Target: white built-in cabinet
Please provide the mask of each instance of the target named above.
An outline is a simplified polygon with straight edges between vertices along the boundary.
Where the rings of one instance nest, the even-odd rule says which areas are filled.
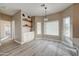
[[[29,18],[25,12],[22,12],[21,14],[22,26],[22,35],[23,43],[32,41],[34,38],[34,31],[32,31],[32,21],[30,16]]]
[[[15,13],[17,14],[13,16],[15,17],[13,17],[15,21],[15,41],[21,44],[25,44],[24,43],[32,41],[34,38],[34,31],[32,31],[32,22],[31,17],[28,17],[26,13],[22,11],[17,12],[19,13]],[[20,36],[21,36],[21,37],[20,38]]]

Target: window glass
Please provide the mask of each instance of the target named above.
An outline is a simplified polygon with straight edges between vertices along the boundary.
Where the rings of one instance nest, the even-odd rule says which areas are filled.
[[[59,21],[52,21],[50,22],[45,22],[44,25],[44,34],[51,35],[59,35]]]
[[[70,37],[70,17],[65,17],[67,18],[64,18],[63,22],[64,24],[64,36]]]
[[[37,34],[41,34],[41,22],[37,22]]]

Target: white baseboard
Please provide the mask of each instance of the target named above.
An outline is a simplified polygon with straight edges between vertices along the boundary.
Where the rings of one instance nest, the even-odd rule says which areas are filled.
[[[14,39],[15,42],[22,45],[23,43],[20,42]]]
[[[16,43],[21,44],[21,45],[25,43],[30,42],[30,41],[25,41],[24,42],[22,41],[22,42],[17,41],[17,40],[13,39]],[[33,41],[31,40],[31,41]]]
[[[79,39],[79,38],[72,38],[75,39]]]
[[[3,38],[0,40],[2,41],[9,38],[11,36],[7,36]]]
[[[1,47],[1,42],[0,45]]]
[[[75,44],[79,46],[79,38],[73,38],[74,45]]]

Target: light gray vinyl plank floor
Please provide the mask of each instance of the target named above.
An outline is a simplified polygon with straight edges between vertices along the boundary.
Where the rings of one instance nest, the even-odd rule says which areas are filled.
[[[53,42],[44,40],[40,40],[36,39],[38,40],[34,40],[30,42],[26,43],[22,45],[18,44],[15,42],[11,40],[5,43],[1,46],[0,47],[0,55],[3,56],[72,56],[76,54],[75,50],[69,48],[60,43],[56,42]]]

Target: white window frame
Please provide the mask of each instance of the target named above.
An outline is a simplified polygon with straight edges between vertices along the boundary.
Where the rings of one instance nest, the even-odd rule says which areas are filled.
[[[37,32],[37,34],[42,34],[42,29],[41,31],[42,25],[42,23],[41,22],[37,22],[36,26],[37,30],[36,28]]]
[[[44,35],[54,35],[54,36],[59,36],[59,20],[55,20],[55,21],[47,21],[47,22],[44,22]],[[48,29],[51,30],[52,29],[51,33],[46,33],[46,31],[48,31],[48,30],[46,30],[45,25],[46,23],[52,23],[50,24],[51,27],[52,27],[51,29]],[[57,33],[53,32],[53,29],[52,28],[56,28],[52,26],[54,23],[57,22],[57,25],[56,26],[57,27],[56,29],[57,29]],[[55,34],[52,33],[55,33]],[[53,24],[51,25],[51,24]]]

